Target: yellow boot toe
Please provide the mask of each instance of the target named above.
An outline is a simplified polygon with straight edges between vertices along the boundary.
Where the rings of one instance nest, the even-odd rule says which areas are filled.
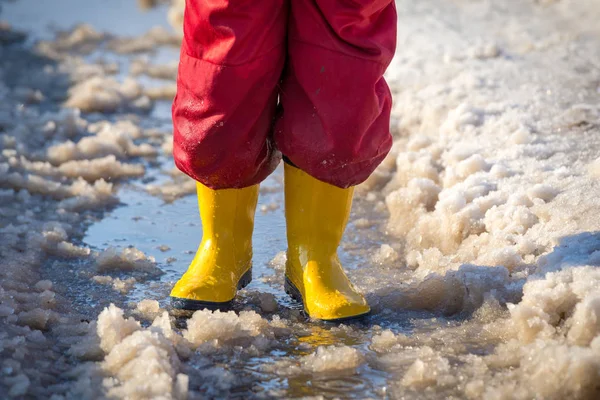
[[[370,308],[362,295],[354,290],[342,292],[333,288],[324,288],[318,291],[314,290],[305,291],[305,306],[310,316],[317,319],[330,321],[341,320],[360,317],[364,316],[370,312]]]
[[[303,270],[302,283],[298,284],[299,279],[290,278],[293,274],[293,264],[287,268],[286,277],[286,291],[295,299],[303,303],[305,311],[312,318],[327,321],[338,321],[362,317],[370,313],[370,308],[364,296],[357,291],[346,276],[338,261],[327,267],[318,266],[316,262],[309,262]]]
[[[172,303],[177,303],[176,308],[191,309],[195,309],[208,308],[212,305],[218,306],[228,304],[235,298],[237,291],[242,289],[250,283],[252,279],[252,270],[248,269],[238,281],[233,275],[226,279],[219,279],[214,276],[195,276],[185,274],[176,284],[173,288],[170,295]]]

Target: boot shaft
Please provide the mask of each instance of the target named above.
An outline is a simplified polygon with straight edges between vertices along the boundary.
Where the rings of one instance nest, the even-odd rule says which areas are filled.
[[[212,241],[225,245],[236,252],[246,252],[251,248],[255,214],[258,198],[259,186],[255,185],[247,188],[235,189],[213,190],[197,182],[198,202],[203,232],[203,242]]]
[[[352,204],[353,188],[342,189],[315,179],[301,170],[285,163],[285,208],[288,244],[288,252],[292,255],[303,253],[302,258],[317,256],[321,258],[325,256],[334,257],[346,227]]]
[[[244,287],[251,281],[252,234],[258,195],[258,185],[241,189],[213,190],[199,183],[197,185],[198,201],[203,231],[202,241],[186,273],[181,277],[173,288],[170,295],[175,308],[196,309],[207,307],[218,307],[231,302],[235,296],[238,288]]]

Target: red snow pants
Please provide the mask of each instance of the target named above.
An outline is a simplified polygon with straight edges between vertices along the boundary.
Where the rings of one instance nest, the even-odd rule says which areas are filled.
[[[273,171],[283,155],[296,166],[317,179],[344,188],[359,184],[369,176],[390,150],[392,142],[389,128],[391,95],[383,75],[394,54],[396,42],[396,13],[394,0],[187,0],[184,21],[184,34],[177,83],[177,94],[173,104],[174,156],[177,167],[196,180],[213,189],[240,188],[259,183]]]

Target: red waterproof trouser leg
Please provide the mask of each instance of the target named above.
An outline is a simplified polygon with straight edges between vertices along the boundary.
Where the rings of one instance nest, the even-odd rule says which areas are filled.
[[[394,1],[388,0],[292,0],[288,30],[288,59],[281,92],[283,118],[278,122],[275,139],[279,150],[301,169],[316,178],[339,187],[353,186],[366,180],[391,149],[392,140],[389,129],[391,102],[391,94],[382,76],[394,55],[397,20]]]
[[[271,172],[279,160],[272,144],[274,115],[278,92],[277,84],[281,76],[280,100],[284,111],[276,123],[274,137],[277,148],[296,165],[317,179],[343,188],[365,181],[391,148],[389,125],[391,95],[382,76],[394,53],[396,34],[395,6],[392,0],[286,0],[236,1],[230,6],[228,0],[188,0],[184,23],[184,36],[178,81],[178,93],[173,106],[174,130],[174,156],[178,167],[193,178],[214,189],[248,186],[259,182]],[[281,75],[286,54],[287,66]]]
[[[284,0],[187,0],[184,21],[184,37],[181,52],[177,84],[177,94],[173,104],[174,142],[173,154],[177,167],[196,180],[213,189],[246,187],[260,182],[278,165],[279,157],[270,140],[277,99],[277,89],[285,59],[285,46],[287,11]]]

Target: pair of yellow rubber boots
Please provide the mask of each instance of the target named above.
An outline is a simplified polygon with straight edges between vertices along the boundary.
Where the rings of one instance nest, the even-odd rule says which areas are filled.
[[[330,321],[359,317],[369,313],[370,309],[365,299],[353,286],[344,272],[337,255],[337,250],[347,223],[352,203],[353,189],[342,189],[320,181],[289,164],[285,164],[285,205],[288,247],[285,280],[285,289],[294,299],[303,303],[304,310],[311,318]],[[258,185],[242,189],[212,190],[198,183],[197,187],[203,231],[202,242],[188,270],[172,289],[171,300],[175,308],[196,310],[206,308],[216,308],[228,305],[234,298],[237,291],[250,283],[252,275],[252,234],[259,189]]]

